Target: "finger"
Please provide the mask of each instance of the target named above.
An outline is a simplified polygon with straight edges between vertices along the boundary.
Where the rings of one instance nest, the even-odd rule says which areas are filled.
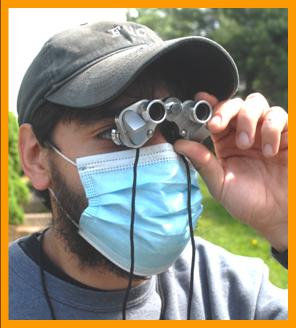
[[[209,122],[208,125],[209,130],[213,133],[217,133],[221,132],[227,127],[229,123],[239,112],[243,104],[244,103],[242,99],[238,98],[233,99],[221,102],[215,107],[214,114],[212,118]]]
[[[219,102],[217,98],[215,96],[203,91],[196,93],[194,97],[195,100],[205,100],[209,102],[212,106],[214,106]]]
[[[239,112],[237,117],[236,134],[236,142],[237,146],[241,149],[246,149],[252,146],[255,140],[256,129],[259,120],[265,112],[269,111],[269,106],[267,100],[259,93],[255,93],[248,96],[245,100],[240,111]]]
[[[204,180],[209,190],[214,197],[219,200],[222,188],[223,182],[224,172],[222,167],[219,162],[213,154],[202,144],[187,140],[179,139],[174,145],[175,150],[176,152],[189,158],[194,167],[195,167]]]
[[[277,154],[279,150],[280,145],[283,146],[281,142],[282,136],[282,132],[287,131],[288,123],[288,117],[286,112],[280,107],[271,107],[269,111],[265,115],[263,119],[261,130],[262,148],[263,155],[267,157],[271,157]]]
[[[284,131],[281,136],[281,139],[279,149],[287,149],[288,147],[288,130],[286,131]]]

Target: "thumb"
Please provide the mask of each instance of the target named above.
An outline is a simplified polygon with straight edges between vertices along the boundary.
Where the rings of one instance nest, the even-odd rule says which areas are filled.
[[[224,178],[224,172],[223,168],[213,153],[208,150],[205,146],[199,143],[193,141],[181,139],[174,144],[174,148],[176,152],[187,157],[202,177],[204,180],[209,190],[213,197],[219,201],[222,189]]]

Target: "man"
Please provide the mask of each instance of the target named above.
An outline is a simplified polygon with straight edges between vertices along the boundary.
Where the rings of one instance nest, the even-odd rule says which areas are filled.
[[[46,43],[29,68],[23,80],[18,99],[18,110],[20,127],[19,146],[24,171],[52,211],[53,223],[46,231],[15,241],[10,248],[10,319],[17,319],[265,319],[287,319],[287,293],[269,283],[267,269],[261,260],[236,256],[199,238],[193,239],[193,228],[202,210],[196,170],[201,174],[213,196],[235,217],[254,228],[270,242],[274,256],[287,268],[287,114],[281,107],[271,107],[261,94],[251,94],[245,100],[233,98],[238,86],[238,73],[232,58],[219,44],[201,37],[189,37],[163,42],[147,27],[133,23],[100,22],[85,25],[60,33]],[[191,106],[188,121],[184,107],[202,100],[208,110],[213,109],[213,117],[207,124],[215,149],[215,155],[194,138],[187,138],[194,111]],[[181,117],[167,104],[173,99],[180,99]],[[183,119],[168,120],[174,113]],[[204,129],[204,124],[196,124],[196,129]],[[186,128],[178,130],[184,120]]]

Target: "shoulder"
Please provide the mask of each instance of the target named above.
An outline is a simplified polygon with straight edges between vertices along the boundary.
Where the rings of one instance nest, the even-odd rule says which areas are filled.
[[[9,245],[9,263],[11,268],[13,265],[18,263],[18,261],[17,260],[22,258],[25,254],[22,250],[19,243],[22,241],[27,239],[29,237],[23,237],[25,238],[21,238],[14,241]]]
[[[247,295],[255,299],[259,296],[265,286],[277,290],[277,287],[271,285],[269,278],[269,269],[262,259],[254,257],[250,257],[233,254],[223,248],[201,238],[196,238],[195,280],[201,288],[207,287],[207,291],[219,292],[225,295],[234,293],[242,295]],[[177,277],[184,283],[189,284],[191,264],[191,257],[192,251],[189,243],[175,263],[172,269]]]
[[[24,252],[19,243],[26,240],[27,237],[12,242],[9,247],[9,311],[10,311],[9,315],[10,319],[25,319],[30,318],[29,312],[38,306],[42,295],[42,292],[40,284],[40,271],[38,265]]]
[[[10,293],[16,291],[17,291],[17,285],[21,283],[23,287],[24,282],[25,285],[30,283],[38,274],[38,266],[25,252],[20,245],[21,242],[26,241],[28,237],[18,239],[9,245],[9,273]]]
[[[32,239],[32,235],[28,236],[26,236],[18,239],[9,244],[9,261],[10,267],[14,267],[16,264],[16,266],[21,263],[19,261],[25,260],[28,256],[27,255],[24,251],[20,245],[22,244],[20,243],[26,243],[31,237]]]

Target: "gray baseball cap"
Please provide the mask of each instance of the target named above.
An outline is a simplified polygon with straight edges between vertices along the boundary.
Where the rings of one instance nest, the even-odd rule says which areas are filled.
[[[232,97],[237,90],[239,82],[238,72],[234,61],[227,51],[217,43],[207,38],[197,36],[185,37],[164,41],[160,38],[148,27],[132,22],[99,22],[91,24],[86,24],[67,30],[56,35],[47,41],[28,69],[23,79],[18,96],[17,107],[20,124],[28,122],[46,101],[73,108],[90,108],[105,104],[120,95],[136,78],[144,69],[161,59],[167,65],[180,74],[195,91],[206,91],[214,95],[220,100]]]

